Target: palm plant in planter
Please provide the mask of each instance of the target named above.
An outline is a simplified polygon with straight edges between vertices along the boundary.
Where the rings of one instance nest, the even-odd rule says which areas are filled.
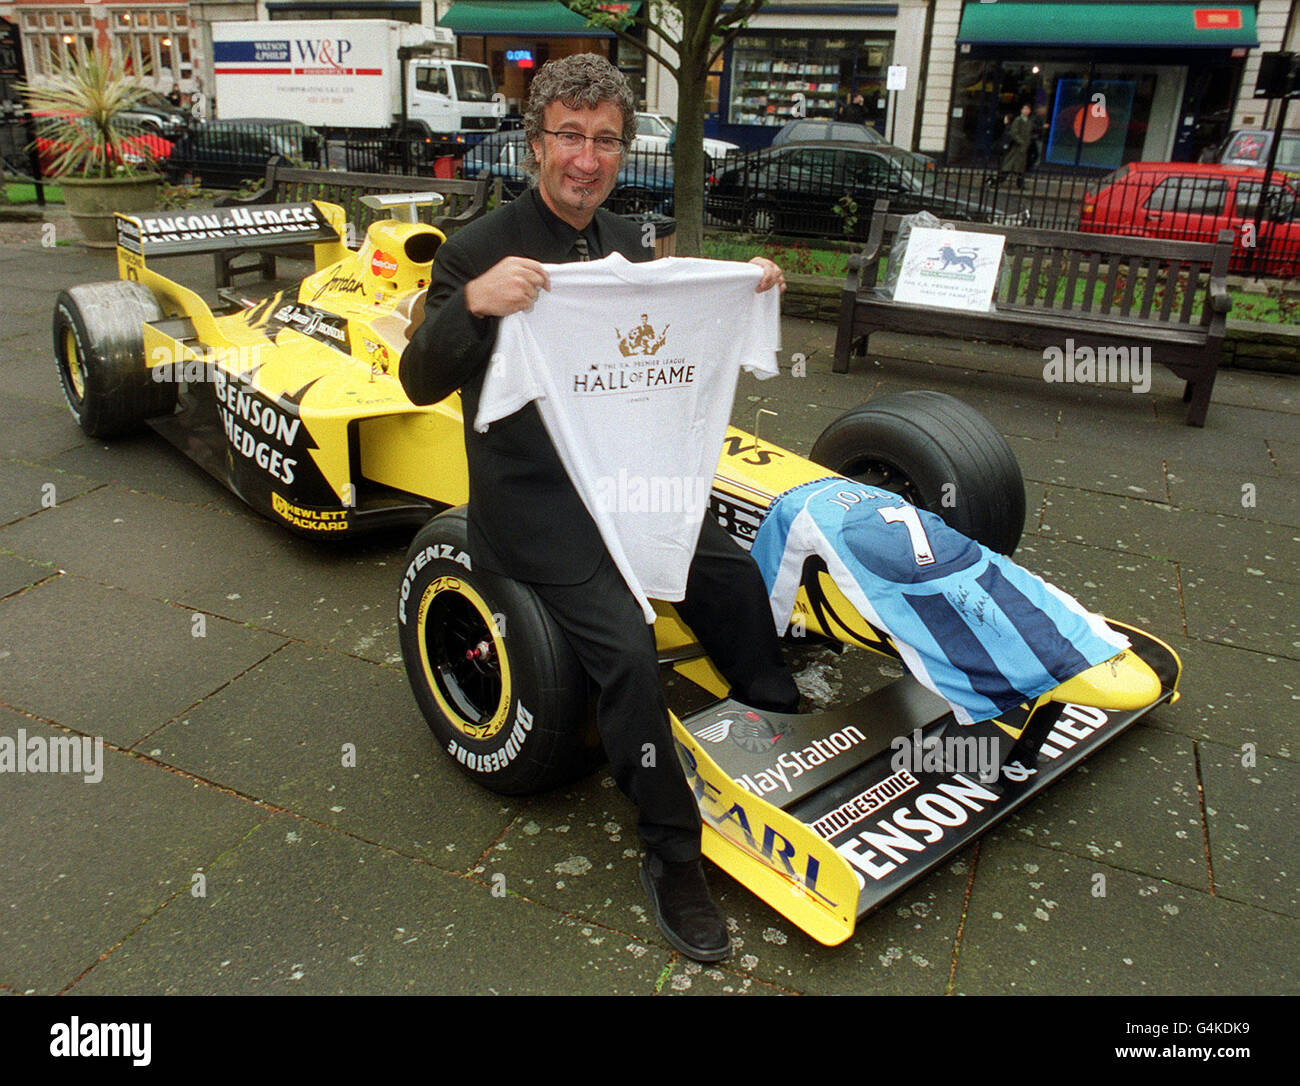
[[[63,190],[66,207],[90,245],[112,245],[115,240],[114,212],[144,210],[156,206],[160,176],[153,155],[162,145],[126,130],[123,114],[150,89],[138,78],[127,73],[121,57],[96,51],[74,51],[65,64],[40,84],[23,84],[22,91],[37,124],[37,147],[49,175],[57,178]]]

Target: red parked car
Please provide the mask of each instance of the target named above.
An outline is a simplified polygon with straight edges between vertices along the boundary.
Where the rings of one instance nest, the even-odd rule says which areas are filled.
[[[151,163],[164,164],[173,151],[172,141],[142,130],[125,135],[121,142],[123,163],[132,167],[142,167]],[[54,165],[69,146],[68,142],[55,136],[41,134],[42,126],[41,119],[52,115],[35,113],[37,137],[34,141],[42,173],[49,176]],[[93,127],[83,118],[66,116],[61,119],[70,121],[83,133],[83,142],[87,145],[93,144],[97,138]]]
[[[1283,174],[1275,171],[1269,186],[1266,208],[1252,246],[1254,222],[1266,173],[1259,169],[1209,163],[1129,163],[1101,180],[1099,189],[1085,197],[1080,216],[1080,230],[1086,232],[1214,242],[1222,228],[1234,229],[1236,237],[1230,271],[1291,278],[1300,273],[1300,207],[1295,189]]]

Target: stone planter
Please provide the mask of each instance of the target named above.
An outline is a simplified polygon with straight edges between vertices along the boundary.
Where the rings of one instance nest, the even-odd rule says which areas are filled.
[[[66,209],[81,231],[86,245],[97,248],[113,248],[116,243],[115,211],[129,212],[151,210],[157,207],[160,175],[152,174],[104,179],[91,179],[64,177],[57,180],[63,191]]]

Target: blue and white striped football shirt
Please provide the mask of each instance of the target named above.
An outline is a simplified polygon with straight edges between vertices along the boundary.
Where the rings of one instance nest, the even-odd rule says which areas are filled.
[[[766,581],[778,632],[788,629],[806,558],[820,556],[837,586],[868,621],[891,636],[905,663],[922,684],[947,699],[959,724],[988,720],[1050,689],[1128,647],[1128,640],[1061,590],[949,527],[939,516],[907,504],[895,494],[837,477],[806,483],[778,497],[762,523],[751,551]]]

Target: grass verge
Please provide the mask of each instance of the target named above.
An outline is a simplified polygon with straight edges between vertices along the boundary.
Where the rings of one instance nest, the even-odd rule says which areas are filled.
[[[8,205],[32,205],[36,203],[36,186],[32,184],[20,183],[6,183],[5,188]],[[46,203],[63,204],[63,195],[59,186],[47,183],[44,187]]]

